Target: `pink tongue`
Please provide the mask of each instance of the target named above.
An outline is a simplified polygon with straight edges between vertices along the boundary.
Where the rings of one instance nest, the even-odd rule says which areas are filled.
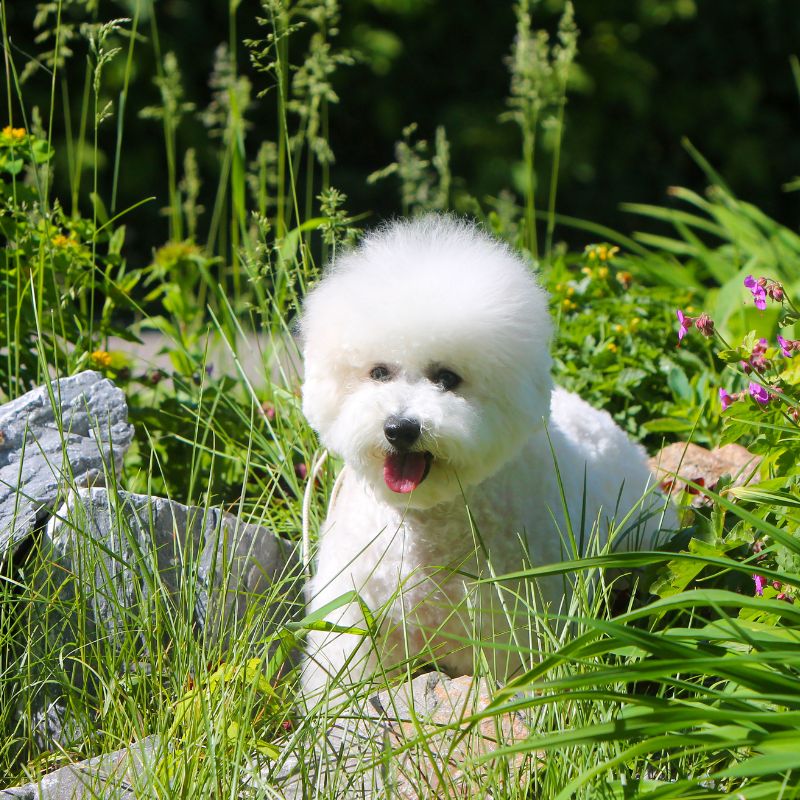
[[[393,491],[399,493],[409,493],[421,483],[425,474],[426,464],[425,453],[415,452],[401,454],[392,454],[387,457],[384,463],[383,475],[386,485]]]

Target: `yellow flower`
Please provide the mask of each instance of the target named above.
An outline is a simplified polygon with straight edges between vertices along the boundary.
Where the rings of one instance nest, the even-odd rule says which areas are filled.
[[[566,292],[567,296],[572,297],[575,293],[575,288],[571,286],[567,288]]]
[[[610,246],[607,244],[593,244],[586,246],[584,252],[589,261],[594,261],[598,260],[602,262],[611,261],[620,250],[618,246]]]
[[[631,329],[634,329],[638,327],[641,321],[640,317],[635,317],[631,319],[630,324]]]
[[[107,368],[111,366],[112,360],[111,354],[103,350],[98,350],[91,353],[90,358],[94,365],[103,368]]]
[[[593,269],[587,266],[588,267],[583,267],[581,271],[584,275],[591,276],[592,276],[594,272]]]
[[[179,241],[175,242],[168,242],[157,250],[154,255],[154,261],[157,266],[164,268],[170,267],[183,260],[192,258],[201,254],[201,249],[196,245],[189,241]]]
[[[24,128],[14,128],[9,125],[2,129],[2,138],[8,143],[14,144],[20,142],[26,136],[26,132]]]
[[[621,271],[616,276],[618,281],[623,287],[627,289],[632,283],[633,279],[633,275],[629,272],[625,271]]]
[[[606,346],[606,349],[613,353],[617,353],[618,349],[617,345],[613,342],[609,342]]]
[[[562,309],[566,312],[576,309],[577,305],[572,301],[568,299],[564,299],[562,302]]]
[[[607,267],[600,267],[597,274],[599,278],[604,279],[608,277],[609,271]]]
[[[615,333],[620,334],[624,332],[624,327],[620,324],[616,324],[613,329]]]
[[[54,246],[58,248],[64,249],[77,246],[77,240],[72,236],[66,236],[62,234],[58,234],[52,238],[51,241]]]

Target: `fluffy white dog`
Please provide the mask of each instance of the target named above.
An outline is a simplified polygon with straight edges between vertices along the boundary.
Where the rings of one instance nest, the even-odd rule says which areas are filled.
[[[364,629],[366,616],[375,618],[373,639],[332,630],[310,633],[302,683],[307,695],[331,680],[359,680],[420,654],[454,675],[474,670],[472,641],[537,646],[519,627],[521,599],[533,602],[530,582],[476,584],[474,580],[558,561],[572,554],[567,542],[568,516],[575,531],[583,520],[606,536],[610,518],[639,517],[639,533],[658,526],[654,494],[641,503],[651,481],[643,449],[630,441],[610,416],[551,383],[551,327],[546,296],[519,255],[475,226],[450,216],[433,216],[392,223],[367,236],[358,248],[336,259],[306,302],[301,324],[305,366],[303,410],[325,446],[344,460],[344,470],[321,533],[315,574],[308,587],[309,611],[318,610],[350,591],[360,598],[327,614],[329,622]],[[518,650],[495,647],[495,666],[502,679],[519,667]],[[540,587],[555,613],[564,598],[564,582],[558,578]]]

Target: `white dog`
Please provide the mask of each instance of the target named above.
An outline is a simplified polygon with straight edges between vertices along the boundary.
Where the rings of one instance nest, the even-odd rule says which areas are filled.
[[[307,592],[311,612],[354,590],[360,598],[327,614],[328,622],[365,629],[365,607],[379,633],[372,639],[335,630],[310,633],[302,683],[307,696],[330,681],[360,680],[420,654],[452,674],[473,673],[474,640],[495,644],[494,659],[503,678],[519,667],[518,652],[501,644],[537,645],[516,627],[523,600],[533,602],[530,582],[476,585],[474,579],[518,571],[527,563],[541,565],[569,558],[568,523],[607,530],[609,519],[649,515],[638,531],[657,528],[656,495],[641,501],[651,481],[642,447],[632,443],[606,412],[595,410],[578,397],[553,386],[550,374],[550,321],[546,296],[519,255],[472,224],[450,216],[431,216],[393,223],[366,237],[358,248],[338,258],[306,300],[301,326],[305,366],[303,410],[325,446],[344,460],[344,470],[321,534],[315,573]],[[555,614],[564,598],[564,581],[551,579],[542,589]]]

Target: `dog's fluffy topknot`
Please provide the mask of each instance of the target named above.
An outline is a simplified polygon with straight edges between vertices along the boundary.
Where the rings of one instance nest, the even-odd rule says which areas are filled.
[[[371,415],[398,412],[401,405],[414,402],[399,385],[396,395],[375,407],[359,389],[369,385],[368,372],[376,364],[396,364],[399,369],[425,369],[428,364],[441,364],[464,378],[463,395],[471,403],[472,415],[453,407],[446,410],[462,423],[459,431],[453,430],[449,446],[442,441],[443,456],[460,469],[460,481],[480,481],[510,456],[548,414],[551,390],[549,343],[551,328],[546,296],[521,257],[471,222],[448,215],[431,215],[412,220],[392,222],[367,235],[359,246],[337,258],[307,299],[301,323],[305,362],[304,411],[325,445],[356,465],[363,462],[356,450],[362,441],[364,421]],[[476,456],[469,444],[483,448],[479,470],[468,460]]]

